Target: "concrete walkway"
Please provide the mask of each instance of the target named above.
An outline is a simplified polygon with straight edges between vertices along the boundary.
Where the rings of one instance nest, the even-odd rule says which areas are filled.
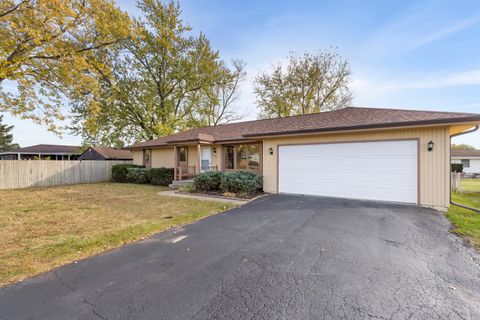
[[[158,193],[158,195],[163,196],[169,196],[183,198],[187,198],[200,200],[205,201],[214,201],[226,203],[230,203],[234,204],[241,205],[245,204],[249,202],[249,200],[244,200],[230,199],[224,198],[205,195],[199,195],[180,193],[174,190],[170,190],[168,191],[163,191]]]

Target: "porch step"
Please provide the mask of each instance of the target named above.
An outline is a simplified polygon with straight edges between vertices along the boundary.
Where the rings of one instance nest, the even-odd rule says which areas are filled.
[[[192,179],[189,179],[185,180],[176,180],[172,181],[172,182],[169,186],[170,189],[177,189],[181,186],[191,186],[193,184],[193,180]]]

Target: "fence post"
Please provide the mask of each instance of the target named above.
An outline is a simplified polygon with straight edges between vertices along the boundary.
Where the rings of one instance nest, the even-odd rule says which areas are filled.
[[[451,187],[453,192],[457,192],[460,191],[461,173],[453,172],[451,172]]]

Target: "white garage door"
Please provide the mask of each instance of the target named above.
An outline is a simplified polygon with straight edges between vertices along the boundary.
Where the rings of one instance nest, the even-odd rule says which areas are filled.
[[[393,141],[323,144],[279,146],[279,192],[284,193],[318,195],[336,197],[415,203],[417,202],[417,141],[412,139],[407,141]]]

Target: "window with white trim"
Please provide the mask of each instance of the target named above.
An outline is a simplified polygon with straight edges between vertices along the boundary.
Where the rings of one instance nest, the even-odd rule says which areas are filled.
[[[470,159],[462,159],[461,162],[464,168],[469,168],[470,166]]]

